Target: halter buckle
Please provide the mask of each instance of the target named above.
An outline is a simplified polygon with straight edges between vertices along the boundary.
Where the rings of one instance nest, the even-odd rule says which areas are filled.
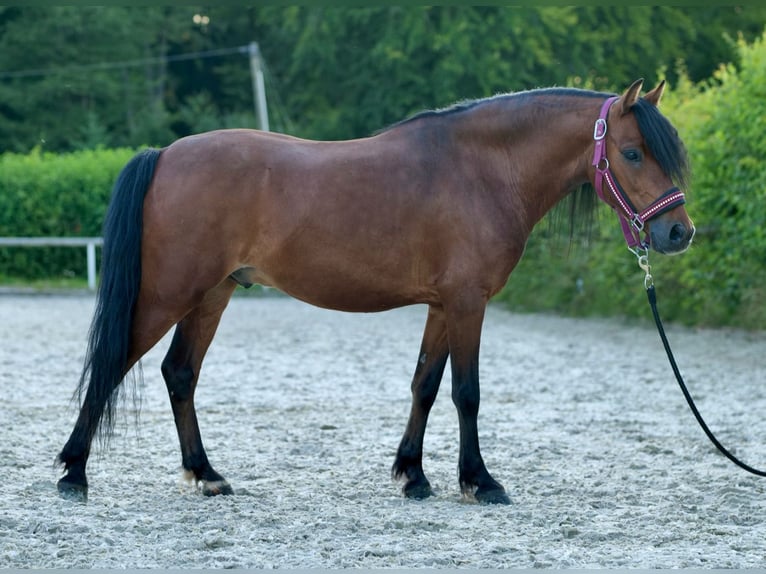
[[[593,139],[596,141],[600,141],[604,139],[606,135],[607,131],[607,123],[605,118],[600,117],[596,121],[594,127]]]

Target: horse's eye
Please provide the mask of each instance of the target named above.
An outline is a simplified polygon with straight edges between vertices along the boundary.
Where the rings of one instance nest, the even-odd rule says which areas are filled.
[[[630,149],[622,151],[623,157],[628,161],[634,163],[639,163],[642,159],[642,155],[640,151],[636,149]]]

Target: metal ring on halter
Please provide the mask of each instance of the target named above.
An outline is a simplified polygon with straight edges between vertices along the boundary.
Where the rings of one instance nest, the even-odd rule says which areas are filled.
[[[595,166],[598,171],[604,172],[608,171],[610,166],[608,158],[604,157],[603,156]],[[604,167],[601,167],[602,163],[603,161]]]
[[[607,125],[606,118],[600,118],[595,122],[594,129],[593,139],[597,141],[603,140],[606,135],[607,131]]]

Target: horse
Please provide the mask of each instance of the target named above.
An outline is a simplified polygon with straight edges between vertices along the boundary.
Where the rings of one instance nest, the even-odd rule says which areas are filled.
[[[641,96],[643,80],[637,80],[619,95],[571,88],[542,88],[458,103],[448,108],[421,112],[365,138],[342,141],[316,141],[246,129],[219,130],[180,138],[165,148],[141,150],[124,166],[115,183],[105,218],[101,276],[82,372],[75,394],[81,406],[72,433],[56,459],[64,473],[56,485],[62,496],[87,499],[86,465],[94,437],[113,433],[115,404],[124,380],[144,355],[175,325],[173,337],[161,367],[177,429],[184,472],[204,495],[233,494],[231,484],[211,466],[201,439],[194,402],[201,364],[236,286],[265,285],[318,307],[351,312],[376,312],[413,304],[427,304],[427,317],[411,385],[411,411],[391,470],[407,498],[424,499],[434,494],[422,466],[424,432],[449,357],[452,376],[451,396],[459,418],[459,487],[464,495],[483,503],[510,503],[505,489],[489,472],[481,456],[478,431],[480,335],[487,302],[503,287],[521,257],[532,228],[563,198],[599,190],[599,196],[645,237],[641,246],[669,255],[686,251],[695,232],[681,190],[690,175],[686,152],[677,131],[658,109],[665,82]],[[622,214],[625,202],[634,213]]]

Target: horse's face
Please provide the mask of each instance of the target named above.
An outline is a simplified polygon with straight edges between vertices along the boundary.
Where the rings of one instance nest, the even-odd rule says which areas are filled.
[[[652,204],[674,187],[673,176],[683,185],[683,173],[687,169],[685,152],[674,128],[656,109],[664,89],[664,82],[638,101],[643,80],[638,80],[611,106],[607,121],[608,126],[606,146],[609,166],[624,192],[639,212]],[[659,253],[674,254],[685,251],[691,243],[695,230],[694,226],[683,205],[679,205],[646,221],[652,248]],[[649,135],[643,134],[636,116],[642,114],[643,128]],[[614,198],[608,197],[610,203]]]

